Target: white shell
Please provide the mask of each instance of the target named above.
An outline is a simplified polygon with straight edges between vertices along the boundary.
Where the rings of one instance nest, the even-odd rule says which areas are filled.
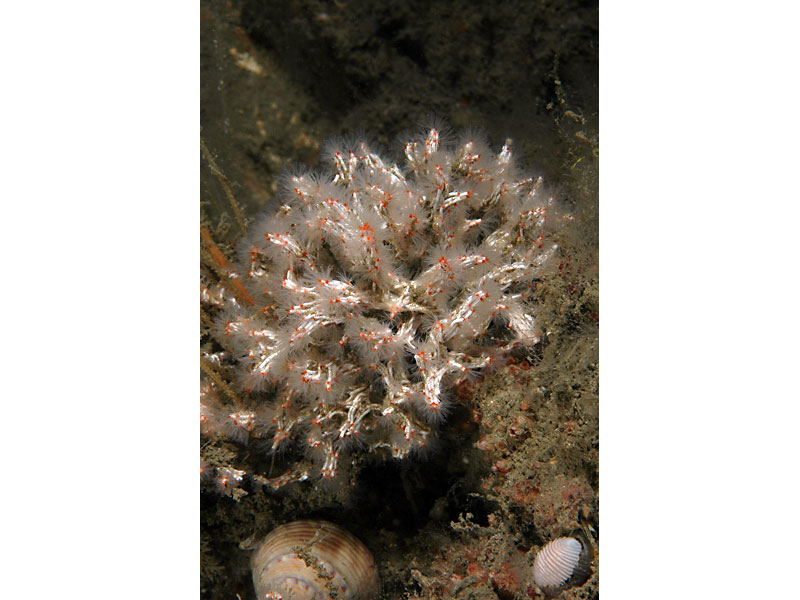
[[[572,537],[562,537],[554,540],[545,545],[539,552],[534,560],[533,573],[534,581],[538,587],[545,591],[555,591],[566,588],[576,579],[588,574],[588,569],[591,558],[591,549],[580,540]]]
[[[342,528],[326,521],[302,520],[282,525],[274,530],[262,540],[251,560],[253,579],[256,595],[259,600],[327,600],[331,596],[351,600],[375,600],[381,590],[376,565],[370,552],[357,538]]]

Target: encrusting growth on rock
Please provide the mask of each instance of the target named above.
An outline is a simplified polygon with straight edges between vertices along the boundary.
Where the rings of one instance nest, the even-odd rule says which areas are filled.
[[[237,395],[250,398],[249,408],[225,404],[226,394],[205,393],[200,414],[205,435],[221,435],[240,442],[257,439],[270,452],[293,442],[304,449],[318,470],[294,468],[274,479],[257,478],[275,487],[314,476],[336,478],[349,452],[379,451],[400,459],[423,447],[448,406],[452,384],[497,365],[512,349],[539,341],[531,290],[557,250],[557,231],[569,217],[561,212],[539,178],[529,177],[515,167],[509,142],[495,156],[475,134],[462,135],[455,143],[444,142],[438,128],[430,128],[425,135],[405,143],[405,168],[386,162],[363,141],[330,147],[328,153],[333,169],[330,174],[303,173],[287,177],[277,213],[254,223],[240,249],[239,266],[227,275],[236,284],[203,296],[217,311],[212,334],[225,351],[216,357],[234,369]]]

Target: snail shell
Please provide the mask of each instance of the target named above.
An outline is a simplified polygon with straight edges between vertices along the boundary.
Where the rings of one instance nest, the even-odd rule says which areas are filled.
[[[332,523],[319,520],[300,520],[283,525],[270,532],[259,544],[251,561],[253,580],[257,598],[261,600],[327,600],[331,597],[350,600],[375,600],[381,590],[376,566],[372,555],[363,543],[344,529]]]
[[[533,576],[535,584],[546,593],[551,594],[567,588],[584,583],[590,574],[589,566],[593,555],[591,547],[586,540],[579,539],[572,537],[561,537],[550,542],[540,549],[534,561]]]

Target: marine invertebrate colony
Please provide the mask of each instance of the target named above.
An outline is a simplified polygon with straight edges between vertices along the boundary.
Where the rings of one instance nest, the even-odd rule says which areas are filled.
[[[237,362],[237,384],[250,393],[251,405],[230,410],[207,394],[201,415],[207,431],[220,431],[233,438],[259,440],[271,451],[294,441],[306,450],[323,478],[334,478],[343,466],[343,455],[354,450],[385,451],[398,459],[425,445],[433,427],[447,409],[450,384],[494,366],[512,349],[539,341],[530,292],[557,249],[557,230],[566,219],[539,178],[528,177],[515,166],[509,142],[495,156],[478,136],[465,134],[454,143],[444,142],[439,128],[405,144],[405,168],[386,162],[363,141],[329,148],[333,171],[329,174],[305,173],[287,177],[278,212],[254,224],[240,250],[240,267],[230,288],[206,297],[220,306],[214,336]],[[297,468],[271,481],[274,486],[312,476],[310,469]]]

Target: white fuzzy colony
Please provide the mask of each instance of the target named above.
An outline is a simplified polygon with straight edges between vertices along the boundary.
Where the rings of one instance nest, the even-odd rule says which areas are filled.
[[[528,177],[516,168],[508,142],[496,156],[479,137],[464,134],[456,144],[444,143],[436,127],[405,145],[406,168],[387,163],[363,142],[331,149],[332,175],[305,174],[288,177],[279,213],[254,224],[242,249],[239,293],[228,295],[216,324],[215,337],[238,361],[238,384],[259,399],[256,409],[232,411],[205,405],[203,419],[208,429],[223,429],[229,437],[267,440],[272,451],[293,440],[304,446],[323,478],[334,478],[342,467],[342,457],[356,448],[373,451],[384,449],[398,459],[425,445],[433,425],[447,408],[449,387],[494,365],[513,348],[539,341],[529,294],[557,247],[553,234],[567,217],[557,214],[554,198],[545,192],[541,179]],[[312,473],[298,468],[270,482],[275,486],[309,477]]]

